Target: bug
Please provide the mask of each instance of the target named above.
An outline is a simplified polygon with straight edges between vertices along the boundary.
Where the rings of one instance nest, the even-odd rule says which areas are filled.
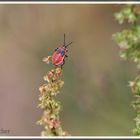
[[[67,47],[71,44],[73,43],[71,41],[70,43],[66,45],[65,40],[65,33],[64,35],[64,44],[58,48],[56,48],[52,56],[52,61],[53,65],[58,66],[60,65],[61,67],[62,69],[62,67],[65,63],[65,58],[68,57],[66,54],[68,51]]]
[[[56,66],[61,66],[61,69],[65,63],[65,58],[68,57],[66,53],[68,52],[68,51],[67,47],[71,44],[73,43],[71,41],[70,43],[66,45],[65,40],[65,33],[64,35],[64,41],[63,45],[58,48],[55,49],[52,55],[53,56],[50,56],[43,58],[43,61],[47,63],[49,63],[49,59],[51,58],[52,64]]]

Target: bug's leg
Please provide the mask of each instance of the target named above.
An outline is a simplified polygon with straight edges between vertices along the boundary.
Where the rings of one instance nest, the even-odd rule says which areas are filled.
[[[65,33],[64,36],[64,44],[63,44],[65,47]]]
[[[68,55],[65,55],[65,57],[68,57]]]
[[[61,65],[61,69],[62,69],[64,64],[65,64],[65,60],[64,59]]]

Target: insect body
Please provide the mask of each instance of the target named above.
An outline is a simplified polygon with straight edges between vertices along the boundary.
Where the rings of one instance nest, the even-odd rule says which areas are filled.
[[[63,47],[60,47],[56,49],[52,56],[52,63],[55,65],[62,65],[66,56],[67,49]]]
[[[55,50],[52,56],[52,61],[53,65],[57,66],[60,65],[61,67],[62,69],[62,67],[65,63],[65,57],[67,57],[66,52],[69,50],[67,48],[72,42],[66,45],[65,44],[65,33],[64,35],[64,42],[63,46],[60,47],[55,49]]]

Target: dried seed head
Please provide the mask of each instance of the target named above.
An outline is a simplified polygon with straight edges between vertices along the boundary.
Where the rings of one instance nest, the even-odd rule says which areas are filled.
[[[59,136],[66,135],[63,131],[60,124],[59,117],[59,112],[61,108],[60,104],[53,99],[53,96],[55,96],[60,92],[60,88],[62,87],[64,83],[63,81],[59,79],[62,74],[62,69],[59,67],[58,67],[51,70],[43,77],[46,82],[47,80],[47,83],[43,85],[39,88],[39,90],[41,93],[40,97],[39,98],[40,102],[41,102],[39,106],[42,109],[44,109],[44,112],[42,118],[42,124],[40,125],[44,125],[45,129],[45,131],[43,131],[41,135],[47,136],[47,135],[51,136],[55,135],[54,132],[58,133]],[[47,58],[43,61],[48,61],[49,57],[47,60]]]
[[[62,69],[60,68],[56,68],[56,72],[57,74],[61,74],[62,73]]]

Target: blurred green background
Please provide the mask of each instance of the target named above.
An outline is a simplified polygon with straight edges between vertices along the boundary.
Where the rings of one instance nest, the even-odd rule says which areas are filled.
[[[112,37],[113,34],[119,31],[128,25],[120,26],[114,18],[114,13],[120,10],[123,5],[101,4],[100,5],[94,4],[68,4],[70,5],[62,4],[55,5],[47,4],[25,4],[19,5],[17,4],[5,5],[0,4],[0,9],[0,128],[9,129],[10,133],[6,135],[11,136],[39,136],[43,128],[35,123],[42,114],[41,110],[37,108],[39,91],[38,88],[44,83],[43,76],[54,66],[45,64],[42,60],[43,56],[51,55],[55,48],[60,46],[63,42],[63,34],[66,33],[66,42],[73,41],[73,43],[69,48],[68,57],[65,64],[63,76],[62,78],[65,82],[64,86],[57,98],[61,103],[63,107],[63,109],[60,116],[63,129],[68,132],[73,136],[127,136],[132,135],[131,130],[134,126],[134,122],[135,112],[131,105],[133,98],[130,88],[128,86],[128,81],[134,79],[136,74],[135,66],[132,62],[121,60],[119,56],[119,49]]]

